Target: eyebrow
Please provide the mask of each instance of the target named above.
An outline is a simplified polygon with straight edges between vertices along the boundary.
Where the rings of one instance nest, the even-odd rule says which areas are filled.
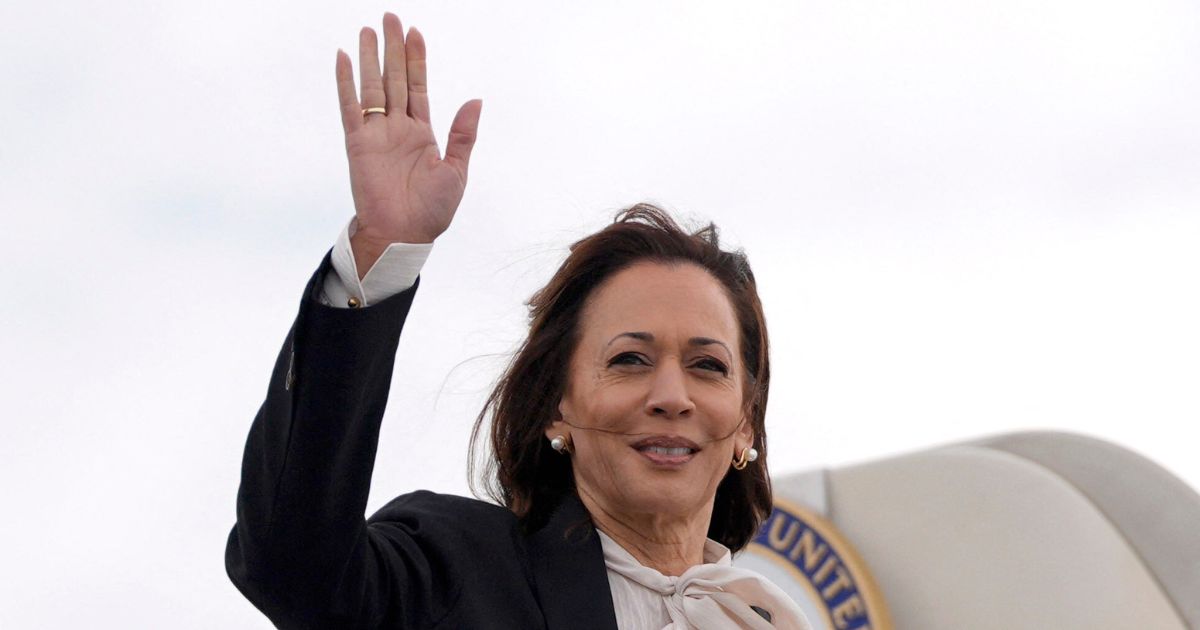
[[[605,347],[610,345],[619,339],[624,338],[629,338],[652,343],[655,339],[654,335],[648,332],[635,331],[620,333],[608,342]],[[693,337],[688,340],[688,345],[693,346],[697,346],[718,345],[722,347],[732,356],[734,355],[728,345],[721,341],[713,338],[705,337]]]

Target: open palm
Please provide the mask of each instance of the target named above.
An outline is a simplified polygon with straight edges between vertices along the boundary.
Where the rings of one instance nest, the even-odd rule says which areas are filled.
[[[360,64],[361,102],[356,98],[351,60],[345,52],[338,50],[336,77],[358,228],[352,242],[361,275],[366,272],[386,246],[392,242],[428,243],[447,229],[461,200],[466,185],[469,159],[475,140],[482,103],[478,100],[467,101],[459,110],[451,127],[445,154],[442,158],[430,124],[424,39],[414,27],[405,39],[399,18],[388,12],[383,21],[385,42],[384,69],[380,72],[377,37],[371,28],[363,28],[360,35]],[[372,108],[383,108],[377,113],[369,113]]]

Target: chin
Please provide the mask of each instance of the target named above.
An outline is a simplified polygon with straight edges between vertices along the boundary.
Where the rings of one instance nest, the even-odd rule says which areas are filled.
[[[700,490],[706,481],[684,478],[663,480],[657,483],[647,480],[626,494],[624,501],[631,511],[639,513],[690,515],[709,508],[716,494],[705,494]]]

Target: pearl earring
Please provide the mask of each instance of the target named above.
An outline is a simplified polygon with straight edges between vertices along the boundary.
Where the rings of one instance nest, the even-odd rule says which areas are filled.
[[[745,447],[737,459],[733,460],[732,465],[735,470],[742,470],[746,468],[749,463],[757,460],[759,455],[758,451],[751,447]]]
[[[550,440],[550,447],[558,453],[569,452],[567,439],[563,435],[558,435]]]

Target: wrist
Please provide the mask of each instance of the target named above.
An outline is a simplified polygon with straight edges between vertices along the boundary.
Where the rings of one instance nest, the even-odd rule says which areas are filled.
[[[390,243],[380,239],[374,239],[367,235],[362,234],[361,230],[350,237],[351,252],[353,256],[359,281],[362,280],[382,255]]]

